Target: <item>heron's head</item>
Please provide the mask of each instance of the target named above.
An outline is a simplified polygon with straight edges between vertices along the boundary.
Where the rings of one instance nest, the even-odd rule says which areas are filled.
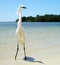
[[[24,5],[20,5],[21,10],[22,9],[26,9],[26,8]]]
[[[18,8],[17,12],[18,14],[22,12],[21,11],[22,9],[26,9],[27,8],[23,5],[20,5]]]

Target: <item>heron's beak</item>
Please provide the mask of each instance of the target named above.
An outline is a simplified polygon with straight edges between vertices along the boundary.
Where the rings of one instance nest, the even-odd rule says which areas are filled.
[[[28,8],[24,7],[22,8],[26,9]]]

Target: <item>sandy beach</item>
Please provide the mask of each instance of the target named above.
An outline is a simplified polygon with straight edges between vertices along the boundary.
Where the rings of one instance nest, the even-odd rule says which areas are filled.
[[[60,49],[59,51],[60,47],[60,46],[56,47],[58,46],[54,47],[46,48],[39,48],[39,45],[37,49],[35,44],[34,47],[31,43],[30,45],[28,43],[28,46],[30,46],[32,47],[26,47],[27,57],[28,59],[26,61],[23,59],[24,55],[22,46],[20,44],[20,48],[16,61],[14,58],[15,54],[15,50],[17,49],[13,49],[12,53],[11,51],[12,49],[8,51],[10,52],[6,53],[7,52],[6,50],[5,54],[1,55],[0,61],[0,65],[59,65],[60,63]],[[32,48],[33,48],[33,49],[32,50]],[[10,55],[9,56],[9,54],[10,54]]]
[[[38,50],[38,51],[33,50],[32,51],[30,50],[30,52],[28,51],[28,54],[29,55],[28,58],[31,58],[25,61],[25,60],[23,60],[23,55],[20,54],[18,54],[17,60],[14,59],[14,56],[13,57],[9,57],[7,58],[7,56],[4,58],[3,59],[0,59],[0,65],[59,65],[60,64],[60,52],[59,52],[59,48],[49,48],[49,49],[44,49],[44,52],[42,48],[40,51]],[[33,51],[34,51],[34,54]],[[20,51],[19,52],[20,53]],[[42,50],[42,51],[41,50]],[[58,50],[58,51],[57,51]],[[30,53],[31,52],[31,53]]]

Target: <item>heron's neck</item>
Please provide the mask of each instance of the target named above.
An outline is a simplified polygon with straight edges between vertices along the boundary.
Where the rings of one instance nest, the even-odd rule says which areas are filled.
[[[19,22],[22,22],[22,12],[20,11],[19,15],[18,13],[19,18]]]
[[[22,12],[20,10],[19,16],[18,27],[20,28],[22,24]]]

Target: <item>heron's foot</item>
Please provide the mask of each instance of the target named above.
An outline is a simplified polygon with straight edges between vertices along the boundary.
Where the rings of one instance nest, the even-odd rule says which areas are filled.
[[[24,60],[27,60],[27,57],[25,55]]]

